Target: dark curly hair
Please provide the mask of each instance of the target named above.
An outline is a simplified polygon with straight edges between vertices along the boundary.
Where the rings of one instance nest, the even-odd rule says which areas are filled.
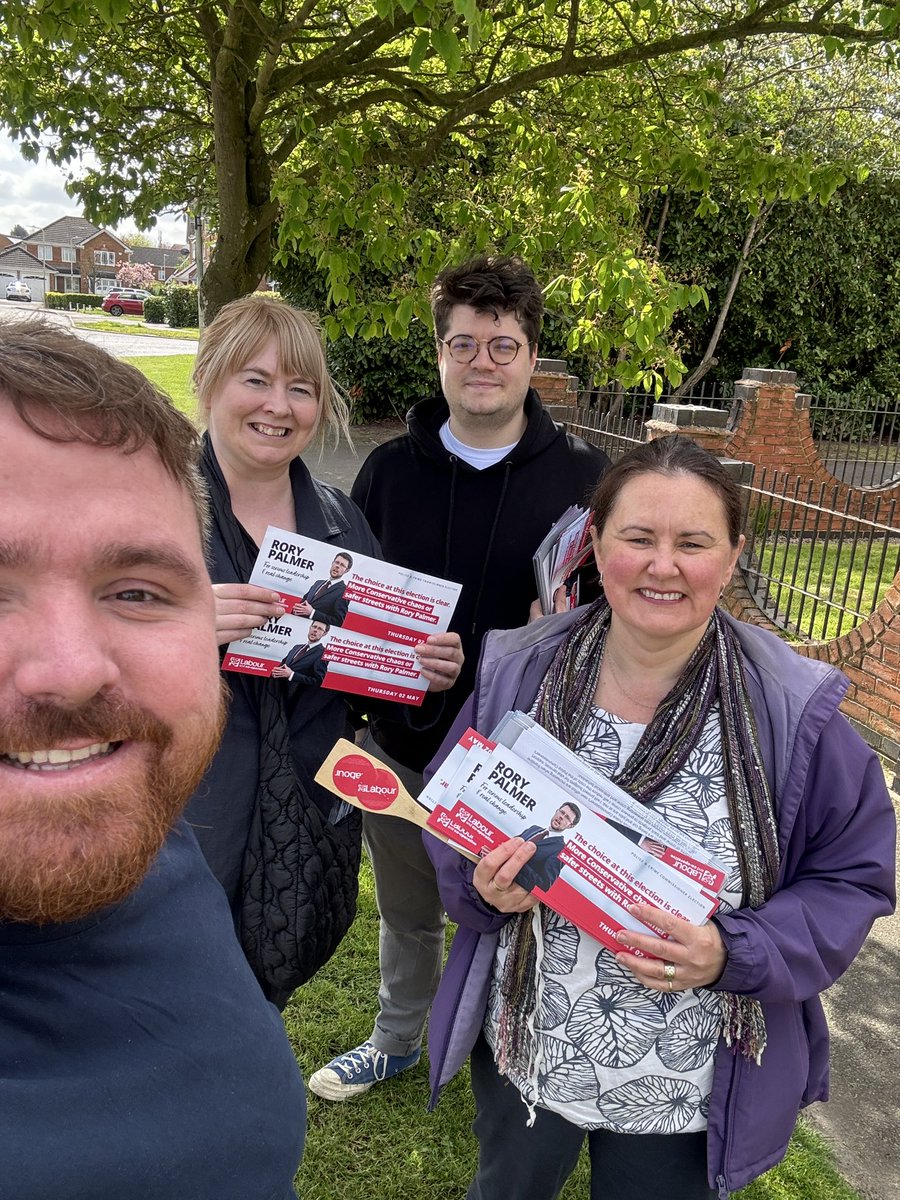
[[[512,312],[520,323],[531,347],[536,347],[541,332],[544,310],[543,293],[532,271],[523,260],[515,256],[481,255],[440,273],[432,286],[430,298],[436,336],[443,339],[449,327],[452,308],[458,305],[468,305],[480,313],[487,313],[497,318],[501,313]]]

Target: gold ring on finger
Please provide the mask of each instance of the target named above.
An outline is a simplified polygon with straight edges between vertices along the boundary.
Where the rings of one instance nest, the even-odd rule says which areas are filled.
[[[674,963],[668,961],[664,963],[663,973],[664,978],[671,983],[676,978],[676,968]]]

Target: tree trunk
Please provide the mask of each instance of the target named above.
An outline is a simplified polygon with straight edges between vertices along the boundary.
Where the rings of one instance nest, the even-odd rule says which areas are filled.
[[[655,254],[658,261],[660,257],[661,248],[670,208],[670,193],[667,192],[665,198],[658,225],[657,236],[655,247]]]
[[[671,403],[678,403],[690,390],[716,363],[714,356],[735,294],[745,266],[751,252],[757,232],[771,209],[771,205],[763,202],[758,213],[754,215],[744,239],[740,256],[735,266],[712,333],[700,363],[690,372],[679,386],[672,393],[669,399]]]
[[[256,93],[255,79],[248,65],[254,62],[255,55],[245,36],[242,47],[244,54],[234,53],[227,44],[219,45],[214,57],[212,75],[212,99],[216,185],[218,201],[218,223],[213,231],[214,245],[200,285],[199,299],[202,325],[208,324],[225,303],[255,290],[268,272],[271,259],[272,233],[278,210],[271,197],[271,170],[257,124],[255,128],[250,119]]]

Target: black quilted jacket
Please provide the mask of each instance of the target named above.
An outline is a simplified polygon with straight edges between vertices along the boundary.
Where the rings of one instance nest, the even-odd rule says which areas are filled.
[[[353,810],[332,828],[324,859],[306,822],[296,823],[286,811],[283,826],[269,846],[270,861],[266,884],[253,884],[260,894],[248,896],[242,880],[242,866],[258,793],[261,728],[255,688],[280,686],[275,682],[229,672],[224,676],[233,696],[221,748],[189,804],[186,813],[212,870],[226,890],[239,929],[244,905],[267,905],[286,917],[288,939],[301,927],[313,942],[308,948],[308,959],[322,963],[333,950],[355,913],[360,847],[360,820]],[[334,808],[334,797],[315,784],[312,778],[338,737],[353,736],[348,703],[338,692],[314,688],[291,688],[286,691],[292,767],[317,811],[312,821],[325,820]],[[298,458],[291,469],[298,533],[379,558],[380,548],[359,509],[339,490],[314,480]],[[210,571],[213,582],[243,582],[235,570],[220,529],[214,528],[210,551]],[[278,958],[277,945],[266,952]],[[277,989],[266,988],[277,1002]]]

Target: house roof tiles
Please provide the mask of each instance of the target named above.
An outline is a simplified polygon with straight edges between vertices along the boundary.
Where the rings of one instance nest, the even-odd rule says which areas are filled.
[[[24,240],[30,243],[38,242],[56,245],[70,245],[79,246],[101,233],[106,233],[124,247],[125,243],[108,229],[102,229],[81,216],[64,216],[37,230],[27,236]]]
[[[27,271],[32,271],[36,269],[42,274],[46,274],[46,265],[19,245],[0,250],[0,271],[5,272],[10,270]]]

